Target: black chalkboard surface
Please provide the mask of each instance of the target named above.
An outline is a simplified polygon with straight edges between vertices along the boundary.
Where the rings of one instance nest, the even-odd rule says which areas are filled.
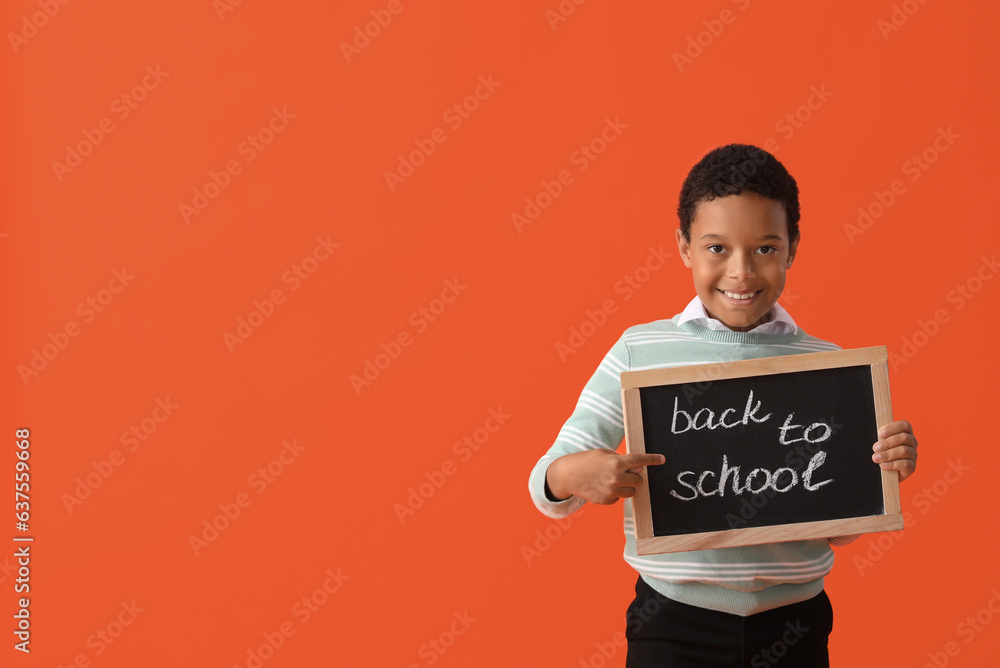
[[[644,554],[902,529],[897,473],[883,471],[871,458],[878,426],[891,421],[885,347],[881,347],[621,373],[627,451],[664,454],[667,463],[643,468],[644,483],[633,500],[639,554]]]

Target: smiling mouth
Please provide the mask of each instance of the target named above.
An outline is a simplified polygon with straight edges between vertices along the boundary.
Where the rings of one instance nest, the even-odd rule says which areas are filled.
[[[733,292],[722,290],[718,290],[731,299],[742,301],[751,299],[761,292],[761,290],[740,292]]]

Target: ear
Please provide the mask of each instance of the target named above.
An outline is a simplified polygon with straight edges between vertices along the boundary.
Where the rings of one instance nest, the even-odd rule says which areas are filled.
[[[690,243],[684,238],[685,237],[679,227],[676,231],[676,239],[678,246],[680,256],[685,266],[688,268],[692,268]]]
[[[791,267],[794,259],[796,255],[798,244],[801,238],[801,231],[797,236],[795,240],[789,244],[789,249],[788,256],[786,262],[786,269],[792,268]]]

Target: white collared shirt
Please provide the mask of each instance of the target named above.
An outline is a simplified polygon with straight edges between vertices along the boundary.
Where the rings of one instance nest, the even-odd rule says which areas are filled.
[[[773,306],[768,321],[759,325],[750,331],[754,333],[773,334],[777,335],[786,334],[795,334],[798,330],[796,323],[784,308],[776,302]],[[678,320],[678,325],[690,321],[713,330],[731,330],[727,326],[717,319],[709,317],[699,297],[695,296],[682,312]]]

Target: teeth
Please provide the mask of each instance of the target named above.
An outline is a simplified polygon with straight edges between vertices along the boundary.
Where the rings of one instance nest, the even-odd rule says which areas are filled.
[[[739,294],[723,291],[725,295],[729,296],[731,298],[739,300],[744,300],[749,299],[756,295],[760,291],[756,291],[751,293]]]

